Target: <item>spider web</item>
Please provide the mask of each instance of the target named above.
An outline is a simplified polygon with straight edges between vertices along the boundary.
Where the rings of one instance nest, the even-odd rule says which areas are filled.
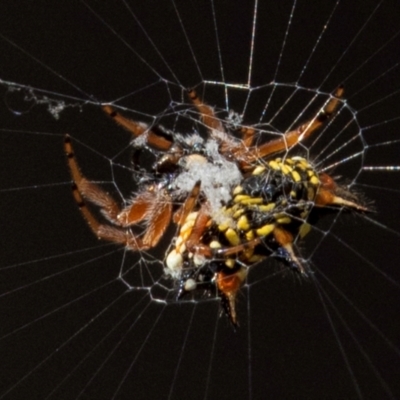
[[[111,6],[92,1],[75,1],[55,6],[28,3],[2,4],[0,42],[3,58],[0,76],[3,104],[1,111],[2,169],[0,189],[2,231],[0,304],[4,316],[0,335],[3,369],[0,387],[0,399],[42,399],[209,398],[396,398],[400,392],[397,375],[400,367],[397,320],[400,296],[399,253],[399,163],[400,139],[399,20],[396,1],[356,2],[330,1],[318,6],[295,0],[272,5],[260,0],[237,5],[209,0],[203,2],[170,0],[163,2],[116,2]],[[258,141],[268,140],[313,117],[340,83],[345,85],[345,98],[336,118],[314,137],[297,146],[294,154],[309,157],[316,165],[359,193],[377,211],[362,217],[342,213],[322,219],[300,246],[302,256],[315,273],[308,282],[284,273],[273,259],[254,268],[238,299],[240,327],[235,333],[225,318],[220,318],[219,300],[212,298],[174,302],[175,287],[163,275],[164,254],[175,232],[168,230],[158,250],[133,254],[113,244],[98,241],[88,229],[72,199],[70,178],[62,148],[64,133],[71,134],[82,172],[122,201],[133,193],[131,136],[109,121],[100,110],[100,103],[111,103],[131,119],[161,125],[180,133],[204,132],[197,113],[186,97],[185,88],[193,87],[228,125],[256,125]]]

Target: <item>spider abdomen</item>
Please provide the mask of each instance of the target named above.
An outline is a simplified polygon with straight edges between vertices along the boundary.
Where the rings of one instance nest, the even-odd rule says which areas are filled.
[[[320,182],[314,169],[304,158],[296,157],[283,160],[279,158],[274,160],[263,166],[256,167],[251,175],[244,179],[242,183],[233,190],[233,197],[230,203],[221,209],[221,214],[225,216],[221,223],[215,224],[215,229],[219,231],[220,240],[227,245],[233,246],[253,240],[258,237],[263,239],[272,234],[276,226],[288,231],[296,237],[301,227],[306,221],[307,217],[313,206]],[[251,263],[252,259],[257,260],[257,256],[244,261]]]

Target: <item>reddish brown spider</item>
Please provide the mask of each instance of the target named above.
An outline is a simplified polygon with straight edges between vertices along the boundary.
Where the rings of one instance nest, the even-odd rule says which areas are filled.
[[[248,268],[271,254],[279,257],[283,263],[305,276],[306,268],[296,255],[292,245],[297,237],[304,237],[309,229],[307,218],[313,208],[332,206],[367,211],[354,196],[341,187],[328,174],[316,172],[311,164],[301,157],[267,159],[273,154],[287,150],[311,135],[336,113],[344,89],[339,86],[321,111],[311,120],[275,139],[258,146],[254,145],[256,129],[249,127],[241,127],[242,140],[233,137],[210,106],[202,102],[193,89],[187,94],[199,113],[202,122],[209,132],[205,140],[196,135],[160,135],[155,128],[127,119],[109,105],[103,107],[104,112],[136,137],[145,137],[145,147],[155,150],[159,154],[152,170],[154,181],[145,183],[124,208],[99,186],[89,181],[79,170],[69,135],[65,139],[65,149],[73,181],[73,195],[88,225],[98,238],[121,244],[133,251],[150,249],[157,245],[169,225],[173,222],[180,230],[165,259],[166,273],[179,281],[179,298],[196,289],[217,293],[222,298],[222,306],[233,325],[237,324],[235,305],[236,294],[246,279]],[[98,207],[108,222],[102,223],[86,205],[86,201]],[[134,232],[138,226],[145,229],[141,235]]]

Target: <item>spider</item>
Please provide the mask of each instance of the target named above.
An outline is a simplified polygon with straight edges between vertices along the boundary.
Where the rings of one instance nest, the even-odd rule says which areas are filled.
[[[334,179],[325,173],[318,173],[310,162],[301,157],[277,157],[278,153],[284,153],[317,131],[324,123],[335,115],[345,90],[340,85],[316,116],[298,127],[271,141],[255,145],[256,129],[250,126],[241,126],[238,139],[216,115],[213,108],[202,101],[193,89],[188,91],[188,97],[200,116],[200,122],[206,127],[208,134],[206,139],[197,134],[176,134],[157,126],[152,127],[126,118],[110,105],[103,105],[103,111],[136,138],[142,139],[142,146],[157,156],[146,179],[139,180],[139,189],[123,207],[109,194],[82,174],[75,156],[70,136],[66,135],[64,145],[73,182],[73,196],[90,228],[98,238],[124,245],[130,251],[146,250],[156,247],[170,224],[176,224],[177,232],[164,261],[166,275],[172,277],[178,285],[178,300],[195,290],[218,295],[221,300],[221,307],[234,327],[238,325],[236,309],[236,297],[247,276],[249,268],[269,256],[277,257],[282,263],[302,276],[307,276],[308,270],[294,250],[294,242],[308,233],[312,214],[327,207],[352,209],[358,212],[368,212],[354,193],[336,183]],[[87,202],[98,207],[105,220],[98,219],[88,207]],[[141,167],[140,159],[136,157],[135,167]]]

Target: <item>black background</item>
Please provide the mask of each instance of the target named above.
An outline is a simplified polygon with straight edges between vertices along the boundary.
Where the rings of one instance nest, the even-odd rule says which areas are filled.
[[[0,79],[47,91],[34,91],[37,95],[58,98],[76,106],[63,111],[57,121],[45,110],[47,106],[21,100],[28,91],[12,92],[1,84],[0,129],[1,144],[0,213],[1,235],[0,258],[1,271],[0,398],[15,399],[110,399],[207,398],[211,399],[310,398],[395,398],[399,393],[398,313],[399,309],[399,180],[397,172],[366,172],[353,176],[356,189],[373,202],[377,212],[368,216],[385,227],[348,215],[336,222],[326,237],[317,232],[305,246],[316,271],[315,284],[273,274],[276,264],[257,268],[239,300],[240,328],[234,333],[224,318],[218,319],[218,302],[166,306],[150,300],[146,291],[128,291],[117,277],[121,268],[135,262],[134,256],[94,238],[79,214],[70,194],[70,179],[62,150],[63,136],[68,131],[75,141],[79,160],[86,175],[112,189],[113,172],[124,197],[131,191],[131,175],[125,168],[110,169],[109,158],[122,165],[129,165],[129,136],[106,119],[94,103],[108,101],[132,109],[132,118],[149,121],[168,107],[171,98],[181,97],[182,88],[196,86],[205,80],[247,84],[254,4],[246,1],[167,1],[129,2],[132,14],[122,2],[2,2],[0,8]],[[367,144],[365,165],[399,165],[399,144],[373,145],[399,140],[400,115],[399,34],[400,11],[397,1],[323,2],[324,6],[303,1],[269,2],[259,0],[251,81],[253,87],[277,81],[329,92],[344,82],[349,105],[355,110]],[[223,94],[207,84],[204,94],[210,103],[225,108]],[[213,4],[217,23],[220,53],[213,21]],[[177,17],[178,9],[190,46]],[[235,108],[235,95],[234,91],[230,107]]]

